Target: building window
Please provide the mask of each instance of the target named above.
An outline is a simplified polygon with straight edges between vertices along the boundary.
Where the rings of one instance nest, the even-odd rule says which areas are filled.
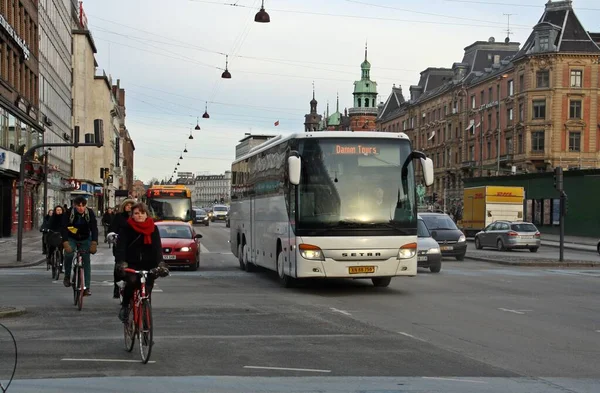
[[[486,158],[488,159],[491,158],[492,154],[492,152],[491,141],[488,141],[487,144],[487,154]]]
[[[512,96],[514,93],[514,82],[513,80],[509,80],[507,83],[508,96]]]
[[[524,107],[523,103],[520,103],[519,106],[519,121],[523,121],[524,119]]]
[[[546,103],[545,99],[543,100],[534,100],[533,103],[533,119],[545,119],[546,117]]]
[[[571,70],[570,75],[570,87],[582,87],[582,70]]]
[[[358,107],[361,107],[362,105],[362,99],[360,98],[358,98]]]
[[[540,51],[548,51],[549,49],[549,36],[545,35],[539,37],[539,47]]]
[[[518,154],[522,154],[523,152],[523,134],[521,133],[520,132],[517,136],[517,152]]]
[[[507,138],[506,141],[506,154],[513,154],[513,142],[512,138]]]
[[[519,86],[520,92],[523,92],[525,89],[524,78],[524,74],[520,74],[519,77]]]
[[[491,103],[493,100],[493,91],[492,87],[489,87],[488,92],[488,103]]]
[[[546,71],[538,71],[536,74],[537,88],[548,88],[549,86],[549,71],[545,70]]]
[[[480,93],[480,105],[483,105],[484,103],[484,96],[485,92],[482,90]]]
[[[581,150],[581,132],[569,132],[569,151],[574,152],[580,152]]]
[[[508,121],[513,121],[513,108],[509,108],[508,110],[507,108],[507,117]]]
[[[475,159],[475,147],[474,145],[470,145],[469,148],[469,161],[474,161]]]
[[[545,131],[534,131],[531,135],[531,139],[532,151],[535,152],[542,152],[544,151],[545,143]]]
[[[582,106],[582,102],[579,100],[571,100],[570,103],[569,118],[572,119],[581,119],[582,117],[582,112],[581,114]]]
[[[472,95],[471,98],[471,108],[474,109],[476,108],[476,99],[475,95]]]
[[[492,120],[492,114],[490,113],[488,113],[487,121],[488,125],[487,123],[487,129],[488,131],[491,130]]]

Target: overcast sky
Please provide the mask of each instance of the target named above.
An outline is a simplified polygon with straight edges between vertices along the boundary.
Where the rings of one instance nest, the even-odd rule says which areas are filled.
[[[428,67],[448,67],[462,59],[464,47],[477,40],[487,40],[491,35],[501,42],[506,36],[507,18],[504,14],[511,13],[511,40],[524,43],[543,11],[545,0],[356,0],[265,0],[265,7],[271,18],[271,24],[254,23],[254,15],[260,7],[260,0],[86,0],[84,6],[98,50],[96,57],[99,65],[126,89],[127,126],[135,144],[135,177],[145,181],[153,177],[164,179],[172,175],[180,154],[187,145],[188,153],[184,153],[179,170],[197,173],[218,174],[230,168],[236,143],[246,132],[277,134],[303,131],[304,114],[308,112],[314,79],[319,112],[323,113],[329,100],[331,112],[335,111],[336,92],[340,92],[340,109],[352,106],[353,81],[360,79],[360,64],[363,60],[365,40],[368,44],[372,79],[378,82],[380,101],[385,101],[394,83],[402,86],[406,98],[409,85],[418,83],[419,72]],[[596,0],[574,0],[573,5],[586,30],[599,32],[600,2]],[[229,54],[230,80],[219,78],[226,63],[224,54]],[[210,119],[201,119],[207,100]],[[201,130],[193,130],[198,116]],[[187,139],[191,131],[195,139]]]

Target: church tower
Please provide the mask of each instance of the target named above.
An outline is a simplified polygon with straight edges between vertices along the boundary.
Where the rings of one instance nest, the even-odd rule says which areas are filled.
[[[310,113],[305,115],[305,132],[315,131],[319,131],[321,126],[322,119],[322,115],[318,114],[317,110],[317,106],[318,102],[315,98],[315,94],[314,83],[313,84],[313,96],[310,102]]]
[[[370,80],[370,75],[371,65],[367,59],[368,55],[367,47],[365,44],[365,58],[361,66],[361,79],[354,82],[354,107],[349,109],[350,121],[350,129],[354,131],[376,131],[376,126],[375,122],[378,114],[377,102],[377,82]]]

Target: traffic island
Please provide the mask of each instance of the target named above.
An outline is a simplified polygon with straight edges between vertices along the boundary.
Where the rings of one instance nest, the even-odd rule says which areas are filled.
[[[567,260],[561,262],[555,259],[527,259],[512,257],[505,257],[501,258],[499,257],[491,258],[470,256],[467,254],[464,259],[467,260],[485,262],[503,265],[516,266],[539,267],[554,267],[577,268],[595,268],[600,267],[600,262],[589,261]]]
[[[26,313],[26,309],[21,307],[1,306],[0,307],[0,318],[7,318],[19,316],[25,313]]]

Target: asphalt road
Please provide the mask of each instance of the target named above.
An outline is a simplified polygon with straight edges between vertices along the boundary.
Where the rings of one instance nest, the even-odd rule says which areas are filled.
[[[104,244],[93,258],[92,296],[86,299],[81,313],[72,304],[72,292],[51,279],[44,267],[4,270],[0,276],[0,305],[26,306],[28,313],[21,317],[0,320],[14,332],[19,348],[17,379],[9,392],[41,391],[50,392],[80,391],[82,387],[91,392],[136,391],[284,392],[349,391],[540,392],[594,392],[600,382],[597,360],[600,356],[600,270],[587,270],[508,267],[485,263],[445,261],[440,275],[420,269],[418,277],[394,279],[389,288],[375,288],[367,281],[304,282],[298,289],[282,289],[270,272],[247,273],[240,271],[228,248],[229,230],[220,222],[196,229],[203,235],[201,266],[198,272],[174,271],[170,277],[158,280],[153,299],[155,338],[151,364],[140,365],[138,354],[123,351],[122,324],[117,320],[118,304],[112,297],[112,254]],[[7,335],[0,330],[0,381],[6,378]],[[155,376],[151,383],[135,376]]]

